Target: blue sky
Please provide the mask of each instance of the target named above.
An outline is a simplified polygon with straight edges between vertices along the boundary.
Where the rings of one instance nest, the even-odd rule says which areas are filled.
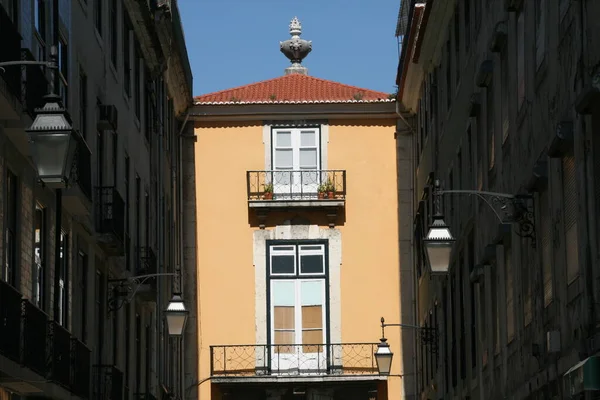
[[[309,75],[369,89],[391,93],[395,91],[395,74],[399,56],[397,42],[394,36],[400,0],[178,0],[186,38],[186,42],[194,78],[194,96],[281,76],[290,61],[279,51],[279,42],[289,38],[289,22],[295,15],[302,23],[302,38],[312,41],[312,51],[302,63],[309,69]]]

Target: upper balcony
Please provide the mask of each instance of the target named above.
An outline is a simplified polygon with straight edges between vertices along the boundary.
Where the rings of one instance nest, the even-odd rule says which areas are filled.
[[[256,210],[257,216],[264,216],[269,210],[298,208],[311,209],[323,209],[328,210],[328,214],[334,219],[337,214],[337,210],[345,206],[346,194],[346,170],[264,170],[262,171],[247,171],[247,194],[249,207]],[[330,221],[331,226],[335,221]],[[261,222],[261,228],[265,227]]]
[[[380,379],[374,355],[377,349],[377,343],[344,343],[342,344],[322,344],[308,345],[304,344],[276,345],[232,345],[210,346],[211,366],[211,381],[215,383],[230,383],[244,381],[264,382],[275,381],[292,381],[299,382],[316,380],[320,381],[327,380],[333,381],[342,380],[367,380]]]
[[[90,350],[67,330],[28,300],[24,299],[17,290],[5,282],[0,280],[0,321],[4,321],[0,326],[0,380],[3,386],[23,394],[46,391],[48,384],[56,384],[70,392],[83,398],[89,398],[90,380]],[[1,357],[6,357],[3,362]]]

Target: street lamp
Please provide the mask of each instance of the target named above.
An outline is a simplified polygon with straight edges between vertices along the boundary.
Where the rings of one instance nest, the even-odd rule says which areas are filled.
[[[38,178],[48,187],[60,189],[67,187],[74,156],[78,143],[78,138],[72,126],[68,111],[61,105],[61,99],[58,95],[51,93],[45,97],[46,104],[41,108],[36,110],[36,115],[33,123],[27,131],[33,160],[37,170]]]
[[[443,219],[442,215],[438,213],[434,216],[434,220],[428,231],[426,238],[423,240],[430,272],[432,275],[447,274],[449,270],[450,260],[453,244],[455,240]]]
[[[387,343],[387,339],[382,337],[377,347],[377,351],[374,354],[378,370],[380,375],[385,376],[389,376],[393,357],[389,344]]]
[[[188,312],[186,308],[180,293],[174,293],[172,298],[167,307],[164,313],[167,322],[168,330],[170,336],[182,336],[188,316]]]
[[[421,341],[425,344],[431,346],[431,352],[437,352],[437,342],[438,338],[437,329],[432,327],[423,327],[415,325],[394,323],[385,323],[384,317],[381,317],[381,322],[382,336],[374,354],[379,374],[382,376],[390,376],[393,354],[385,336],[385,327],[391,326],[416,330],[420,333]]]

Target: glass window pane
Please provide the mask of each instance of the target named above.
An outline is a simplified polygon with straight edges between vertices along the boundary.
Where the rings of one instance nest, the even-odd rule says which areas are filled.
[[[295,256],[291,255],[273,255],[271,258],[271,272],[274,274],[291,274],[295,273]]]
[[[319,330],[306,330],[302,332],[302,344],[306,345],[307,344],[312,344],[310,345],[319,344],[323,344],[323,332],[320,328]],[[315,353],[321,351],[322,346],[303,346],[303,353]]]
[[[300,246],[300,251],[322,251],[323,247],[322,245],[302,245],[304,246]]]
[[[285,150],[277,149],[275,152],[275,169],[282,168],[293,168],[293,150],[289,149],[290,150]]]
[[[292,251],[294,250],[294,246],[273,246],[272,249],[272,251]]]
[[[287,171],[278,171],[273,174],[273,178],[274,180],[273,185],[274,185],[276,189],[278,185],[290,185],[291,181],[292,172],[291,169]]]
[[[294,331],[274,331],[274,344],[278,345],[279,344],[289,345],[290,344],[294,344]],[[274,351],[276,353],[294,353],[295,351],[294,346],[275,346]]]
[[[300,272],[303,274],[313,273],[314,274],[319,274],[324,273],[324,259],[323,255],[300,255]]]
[[[302,329],[323,329],[323,324],[322,305],[316,305],[314,306],[302,306]]]
[[[317,168],[317,150],[315,149],[301,149],[300,152],[300,168],[307,167]]]
[[[271,286],[272,292],[272,298],[273,306],[295,306],[295,282],[286,280],[285,281],[277,280],[272,282]]]
[[[274,306],[274,320],[273,324],[276,331],[281,329],[286,330],[293,330],[295,327],[295,319],[294,314],[295,306]]]
[[[279,131],[278,133],[277,131],[276,142],[276,147],[292,147],[291,132],[287,131]]]
[[[305,281],[301,282],[301,305],[304,306],[323,305],[323,294],[324,280],[313,280],[309,281]]]
[[[303,147],[316,146],[316,132],[314,131],[301,131],[301,146]]]

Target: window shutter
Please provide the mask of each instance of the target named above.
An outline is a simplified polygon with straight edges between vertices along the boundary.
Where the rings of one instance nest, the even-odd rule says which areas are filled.
[[[506,287],[507,329],[507,342],[511,342],[514,337],[515,331],[514,304],[513,274],[512,257],[511,247],[506,247],[504,260],[505,264],[506,283]]]
[[[542,265],[544,289],[544,306],[548,306],[553,301],[553,282],[552,259],[552,218],[550,210],[549,195],[547,191],[540,194],[539,201],[541,216],[540,220],[541,224],[541,233]]]
[[[566,265],[567,271],[567,280],[569,284],[577,277],[579,272],[578,255],[577,220],[577,187],[575,175],[575,160],[573,155],[567,155],[562,160],[563,191],[564,228],[565,232]]]

